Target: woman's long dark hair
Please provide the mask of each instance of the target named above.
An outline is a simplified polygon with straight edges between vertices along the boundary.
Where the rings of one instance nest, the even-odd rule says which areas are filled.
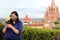
[[[13,11],[10,16],[10,18],[12,14],[15,14],[17,16],[16,23],[15,24],[19,22],[20,21],[19,18],[18,13],[15,11]],[[14,25],[12,19],[11,19],[6,23],[9,24]]]

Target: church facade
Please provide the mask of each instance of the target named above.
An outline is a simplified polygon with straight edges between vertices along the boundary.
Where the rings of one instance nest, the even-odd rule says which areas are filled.
[[[56,6],[54,1],[56,0],[52,0],[51,6],[47,7],[46,10],[44,18],[44,22],[45,21],[53,22],[58,21],[59,17],[59,12],[58,14],[59,10],[58,12],[58,6]]]

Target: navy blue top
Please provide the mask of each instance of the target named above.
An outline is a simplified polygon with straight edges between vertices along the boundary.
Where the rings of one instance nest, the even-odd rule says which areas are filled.
[[[19,22],[14,25],[14,26],[17,30],[18,28],[19,34],[15,34],[12,29],[10,29],[8,28],[5,35],[5,38],[16,39],[20,39],[21,38],[22,28],[22,22]]]

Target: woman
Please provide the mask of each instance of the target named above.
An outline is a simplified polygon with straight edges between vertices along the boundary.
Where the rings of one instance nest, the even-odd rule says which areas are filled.
[[[11,18],[7,23],[3,29],[4,30],[2,30],[4,34],[5,32],[5,40],[21,40],[21,36],[22,28],[22,23],[23,22],[19,21],[18,13],[15,11],[13,11],[10,16]]]

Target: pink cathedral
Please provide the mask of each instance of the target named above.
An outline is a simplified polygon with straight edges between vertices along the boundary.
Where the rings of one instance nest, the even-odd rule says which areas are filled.
[[[55,0],[52,0],[51,6],[47,7],[46,10],[44,18],[44,21],[48,21],[53,22],[51,21],[55,22],[53,21],[58,21],[59,16],[58,13],[58,8],[55,4]]]

